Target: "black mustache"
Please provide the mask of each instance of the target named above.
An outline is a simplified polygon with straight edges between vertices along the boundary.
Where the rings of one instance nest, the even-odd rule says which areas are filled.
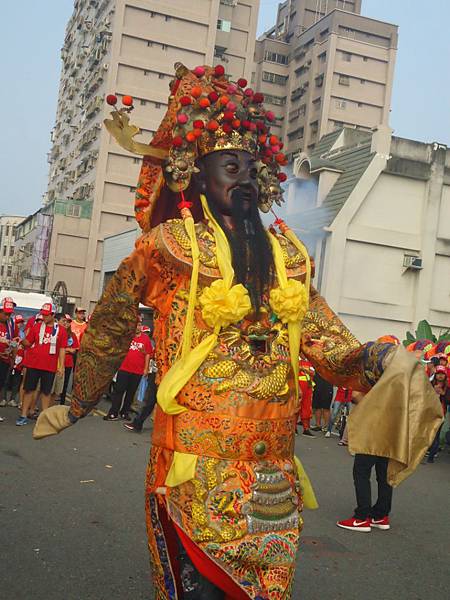
[[[237,187],[232,190],[231,194],[231,198],[233,203],[238,202],[247,201],[245,200],[251,201],[254,196],[253,189],[246,187]]]

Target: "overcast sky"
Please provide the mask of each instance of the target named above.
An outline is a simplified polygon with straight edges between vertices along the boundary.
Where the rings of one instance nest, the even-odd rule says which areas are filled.
[[[60,68],[60,49],[63,42],[65,26],[73,7],[73,0],[22,0],[18,2],[1,2],[2,31],[0,38],[0,69],[2,85],[3,122],[0,162],[0,213],[25,215],[39,209],[46,186],[48,169],[46,157],[50,147],[50,131],[54,123]],[[390,22],[400,26],[399,48],[396,66],[391,118],[391,125],[397,135],[423,141],[436,141],[450,145],[450,37],[448,30],[450,19],[450,0],[363,0],[363,14],[369,17]],[[259,33],[273,25],[279,0],[261,0]]]

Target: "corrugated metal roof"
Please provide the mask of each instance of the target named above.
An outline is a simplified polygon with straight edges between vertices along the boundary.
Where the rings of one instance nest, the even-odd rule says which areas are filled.
[[[321,206],[300,213],[299,218],[303,229],[312,231],[330,226],[352,192],[370,163],[374,155],[371,151],[371,135],[366,136],[367,141],[348,147],[343,146],[335,150],[330,150],[343,130],[339,130],[323,137],[315,148],[311,158],[312,170],[314,170],[314,161],[317,166],[321,163],[327,163],[330,167],[343,171],[328,194]]]

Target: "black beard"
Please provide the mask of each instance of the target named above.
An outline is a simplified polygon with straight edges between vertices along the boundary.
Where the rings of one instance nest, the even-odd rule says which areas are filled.
[[[258,315],[261,307],[264,293],[268,293],[273,283],[275,270],[271,246],[262,222],[256,202],[251,202],[249,211],[246,215],[243,206],[242,193],[238,188],[232,192],[232,208],[231,215],[234,229],[228,228],[220,212],[216,210],[213,201],[208,199],[211,212],[224,232],[230,245],[233,266],[236,282],[245,286],[248,291],[254,312]]]

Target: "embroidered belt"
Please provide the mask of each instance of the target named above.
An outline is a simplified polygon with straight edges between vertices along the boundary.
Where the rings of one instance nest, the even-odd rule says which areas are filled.
[[[193,411],[187,411],[176,416],[173,421],[174,425],[174,450],[180,452],[215,458],[256,461],[269,459],[292,458],[294,450],[296,417],[272,420],[260,420],[221,415],[210,415]]]

